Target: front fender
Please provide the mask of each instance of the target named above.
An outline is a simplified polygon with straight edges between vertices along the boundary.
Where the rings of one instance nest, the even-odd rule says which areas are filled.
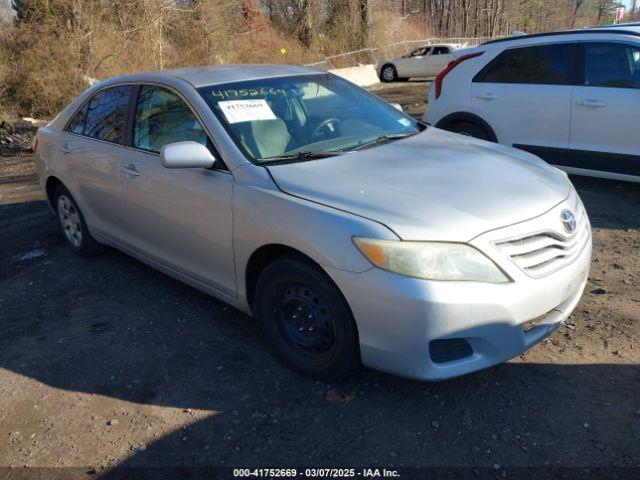
[[[233,202],[234,214],[234,247],[237,278],[245,278],[247,264],[252,254],[262,246],[273,244],[284,245],[305,254],[321,266],[353,272],[361,272],[371,269],[372,265],[357,249],[352,241],[352,236],[360,236],[387,239],[398,239],[396,235],[384,225],[369,219],[290,195],[279,190],[265,169],[251,165],[252,175],[258,169],[264,171],[258,175],[265,175],[261,182],[243,181],[241,168],[233,172],[236,177]],[[246,302],[246,285],[242,282],[238,282],[238,295],[240,300]]]

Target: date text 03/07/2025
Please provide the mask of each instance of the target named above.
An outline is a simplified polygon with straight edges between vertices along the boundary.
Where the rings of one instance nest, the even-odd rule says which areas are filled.
[[[349,468],[308,468],[301,470],[290,468],[256,468],[252,469],[244,468],[238,468],[233,470],[233,476],[239,478],[248,478],[252,477],[265,478],[291,478],[296,477],[319,478],[353,478],[357,477],[368,478],[399,478],[401,474],[396,470],[391,470],[383,468],[363,468],[359,469]]]

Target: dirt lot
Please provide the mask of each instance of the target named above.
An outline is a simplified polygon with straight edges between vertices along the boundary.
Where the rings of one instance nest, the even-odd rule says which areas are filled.
[[[507,364],[451,381],[430,384],[405,380],[366,369],[345,383],[328,386],[296,375],[277,363],[266,350],[254,320],[113,250],[89,260],[77,258],[65,247],[54,220],[35,185],[32,157],[17,150],[0,159],[0,466],[75,467],[79,469],[32,470],[0,468],[0,478],[31,476],[68,478],[107,473],[115,466],[185,467],[182,478],[203,478],[198,467],[297,466],[377,466],[381,467],[470,466],[487,467],[474,474],[503,477],[504,467],[640,467],[640,185],[573,177],[590,215],[594,232],[594,257],[587,292],[569,322],[544,342]],[[411,114],[425,109],[426,84],[412,83],[380,88],[375,92],[403,104]],[[634,470],[618,470],[617,476],[634,475]]]

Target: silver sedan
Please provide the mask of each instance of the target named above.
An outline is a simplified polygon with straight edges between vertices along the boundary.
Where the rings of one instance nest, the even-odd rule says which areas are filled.
[[[295,369],[318,378],[340,378],[353,372],[360,364],[418,379],[446,379],[509,360],[548,336],[573,311],[585,287],[591,256],[591,232],[587,215],[567,176],[528,153],[447,132],[422,124],[375,96],[327,72],[292,66],[230,66],[186,69],[108,79],[84,92],[36,135],[39,179],[71,250],[87,257],[110,245],[257,318],[277,356]]]
[[[454,58],[453,53],[462,46],[455,44],[443,44],[441,45],[428,45],[420,47],[402,57],[384,60],[377,65],[378,75],[383,82],[392,82],[400,80],[406,80],[412,77],[436,77]]]

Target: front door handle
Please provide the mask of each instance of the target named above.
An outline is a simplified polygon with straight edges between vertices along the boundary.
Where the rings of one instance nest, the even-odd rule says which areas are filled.
[[[605,102],[593,99],[588,99],[586,100],[580,100],[576,102],[578,106],[583,106],[589,108],[599,108],[607,106],[607,102]]]
[[[129,164],[127,165],[121,165],[120,170],[122,172],[128,175],[133,176],[138,176],[141,174],[140,173],[136,168],[134,164]]]
[[[490,93],[486,93],[484,94],[480,94],[476,95],[476,98],[483,100],[487,100],[489,101],[496,100],[499,98],[496,94]]]

